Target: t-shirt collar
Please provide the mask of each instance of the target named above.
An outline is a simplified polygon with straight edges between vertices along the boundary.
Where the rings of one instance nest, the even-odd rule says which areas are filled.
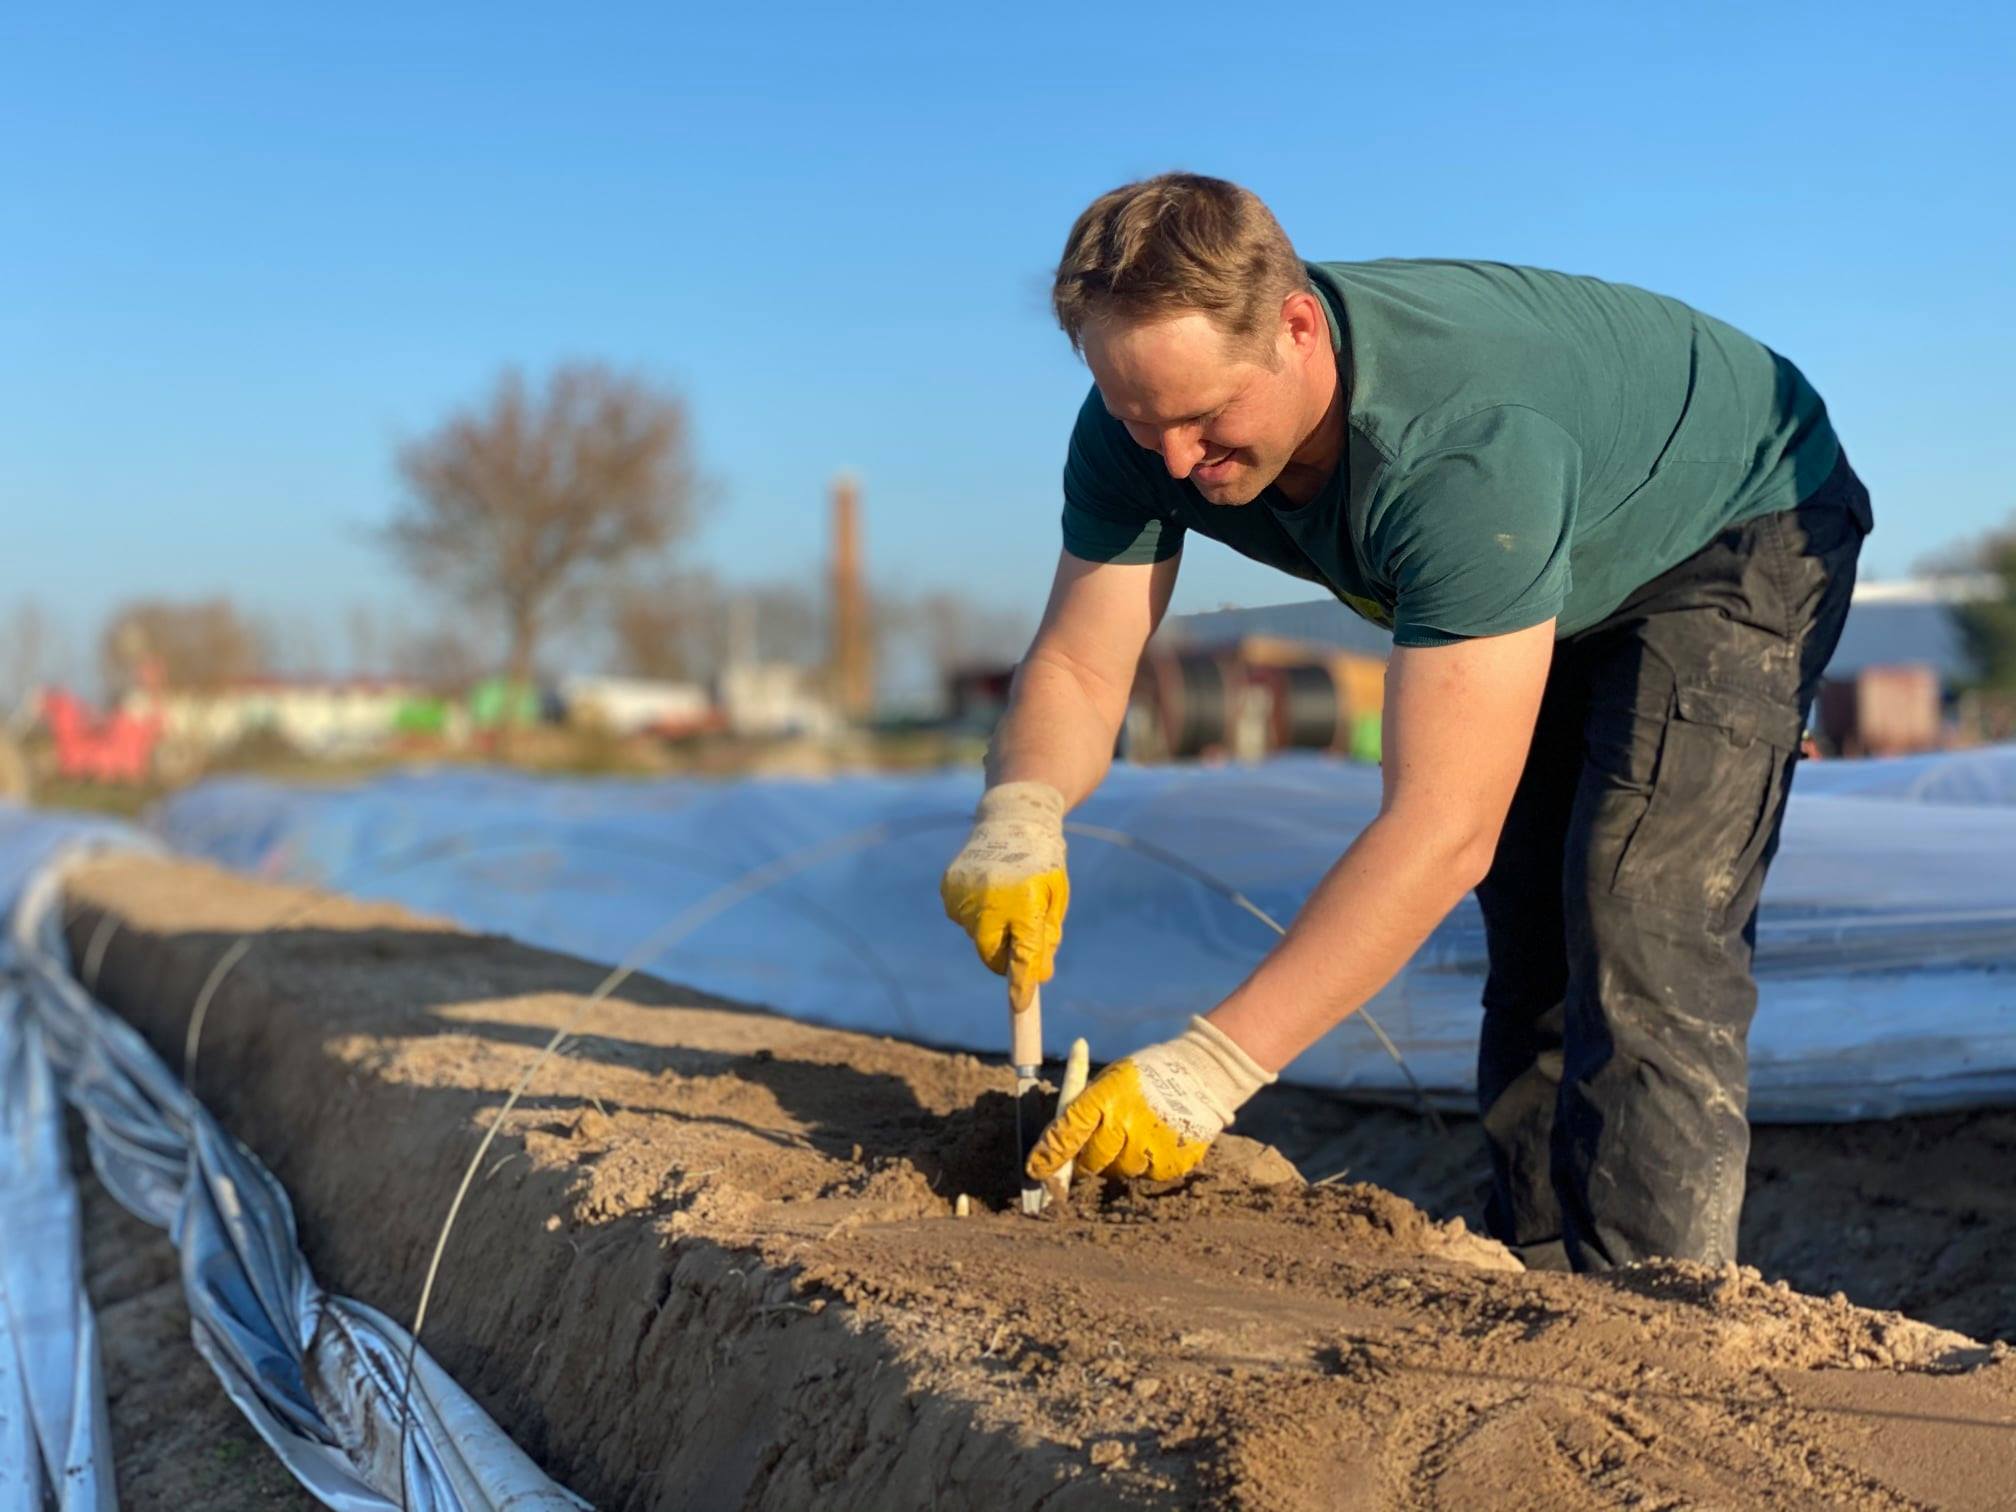
[[[1344,339],[1343,319],[1336,292],[1316,265],[1305,262],[1311,289],[1324,311],[1338,365],[1338,381],[1345,386],[1345,439],[1336,469],[1315,496],[1303,504],[1292,504],[1271,484],[1262,496],[1262,501],[1278,517],[1289,519],[1306,519],[1334,509],[1348,485],[1351,420],[1351,363]]]
[[[1308,273],[1311,287],[1323,308],[1329,328],[1333,350],[1341,359],[1345,357],[1345,348],[1341,312],[1336,306],[1336,294],[1317,265],[1305,262],[1304,266]],[[1340,363],[1340,373],[1345,371]]]

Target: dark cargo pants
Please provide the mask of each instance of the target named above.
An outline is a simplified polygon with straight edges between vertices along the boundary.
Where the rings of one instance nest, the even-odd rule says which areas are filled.
[[[1844,459],[1817,492],[1795,509],[1739,524],[1637,592],[1603,623],[1558,642],[1531,751],[1487,879],[1478,889],[1490,953],[1479,1055],[1479,1098],[1492,1171],[1486,1226],[1537,1268],[1602,1269],[1656,1256],[1722,1263],[1734,1259],[1747,1156],[1747,1034],[1757,999],[1751,968],[1757,901],[1776,846],[1806,714],[1845,620],[1861,539],[1870,526],[1869,496]]]

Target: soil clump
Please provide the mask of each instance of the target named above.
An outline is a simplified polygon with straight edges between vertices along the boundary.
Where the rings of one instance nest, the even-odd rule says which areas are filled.
[[[448,1249],[425,1343],[541,1464],[601,1507],[1417,1507],[1998,1506],[2016,1425],[2016,1355],[1918,1322],[1796,1293],[1751,1271],[1657,1264],[1598,1279],[1524,1274],[1497,1245],[1373,1185],[1308,1185],[1271,1149],[1229,1137],[1190,1181],[1111,1194],[1081,1188],[1069,1211],[1036,1221],[1014,1215],[1007,1072],[970,1056],[820,1028],[641,977],[583,1016],[492,1145]],[[70,941],[78,958],[106,918],[96,989],[178,1066],[192,1001],[210,968],[244,931],[260,935],[213,1001],[194,1071],[196,1090],[293,1193],[304,1247],[324,1282],[408,1320],[455,1182],[504,1094],[604,973],[600,968],[383,907],[334,898],[285,929],[270,927],[309,895],[185,863],[122,857],[72,874]]]
[[[1860,1305],[1898,1312],[1984,1340],[2016,1339],[2016,1108],[1850,1123],[1757,1126],[1753,1129],[1738,1258],[1800,1291],[1824,1296],[1839,1291]],[[1276,1145],[1310,1181],[1345,1177],[1390,1188],[1438,1219],[1457,1217],[1482,1225],[1484,1146],[1475,1118],[1445,1116],[1441,1130],[1413,1110],[1346,1102],[1321,1090],[1281,1084],[1264,1090],[1240,1115],[1241,1132]]]

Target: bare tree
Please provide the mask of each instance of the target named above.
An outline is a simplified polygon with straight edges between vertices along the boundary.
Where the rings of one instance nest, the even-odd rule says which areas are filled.
[[[988,605],[956,593],[932,592],[907,601],[893,601],[881,631],[885,636],[907,640],[917,647],[941,679],[962,668],[1007,665],[1017,662],[1027,649],[1034,627],[1027,613]]]
[[[809,670],[823,665],[828,655],[828,618],[820,585],[782,580],[726,585],[700,571],[628,581],[610,595],[608,624],[617,670],[640,676],[709,680],[733,662],[789,663]]]
[[[268,652],[270,670],[281,675],[303,678],[321,677],[329,672],[322,631],[312,616],[301,612],[286,612],[275,615],[262,616],[257,623]]]
[[[1949,612],[1968,656],[1983,686],[2002,693],[2016,692],[2016,520],[1971,545],[1969,564],[1983,579],[1984,592],[1979,598],[1954,604]]]
[[[747,626],[746,646],[737,648],[759,661],[789,663],[808,668],[824,665],[829,656],[829,612],[824,593],[817,587],[778,581],[749,584],[738,590],[731,601],[729,615]]]
[[[219,597],[197,602],[142,600],[121,605],[109,618],[100,636],[100,663],[108,688],[131,687],[148,667],[156,668],[167,687],[209,689],[261,674],[271,665],[270,647],[263,632],[226,599]]]
[[[0,717],[35,690],[48,676],[52,649],[50,623],[39,605],[34,599],[23,599],[11,610],[5,629],[0,631]]]
[[[31,769],[13,735],[15,715],[29,712],[23,705],[48,676],[51,647],[50,625],[34,599],[23,599],[16,605],[0,635],[0,798],[24,803],[31,797]]]
[[[373,605],[359,602],[351,605],[344,616],[349,672],[354,679],[384,675],[389,669],[384,663],[387,647],[380,616]]]
[[[562,366],[535,392],[515,373],[506,373],[481,406],[454,414],[433,432],[402,448],[397,463],[409,492],[382,533],[386,546],[426,589],[445,585],[477,612],[495,617],[505,639],[508,674],[518,682],[530,681],[541,634],[577,617],[595,581],[639,555],[664,550],[690,531],[699,501],[684,408],[677,399],[594,364]]]
[[[706,573],[688,571],[626,581],[610,593],[608,630],[614,645],[615,669],[627,675],[671,680],[708,679],[717,673],[726,657],[727,624],[723,596],[719,585]]]
[[[389,670],[396,676],[414,679],[442,691],[466,689],[482,677],[487,660],[467,636],[453,626],[444,625],[417,632],[397,628],[391,639]]]

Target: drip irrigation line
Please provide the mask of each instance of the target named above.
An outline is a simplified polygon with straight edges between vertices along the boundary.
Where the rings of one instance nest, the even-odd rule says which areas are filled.
[[[407,1505],[405,1443],[410,1427],[414,1365],[447,1245],[478,1170],[502,1126],[540,1070],[558,1052],[582,1018],[640,970],[731,907],[828,860],[920,832],[970,823],[970,816],[960,811],[885,821],[799,849],[748,870],[682,910],[645,937],[556,1028],[488,1124],[449,1204],[426,1270],[405,1357],[399,1413],[400,1506]],[[390,878],[439,860],[503,853],[533,845],[565,851],[598,851],[707,870],[662,848],[575,837],[559,840],[516,826],[425,841],[411,850],[345,869],[318,895],[289,907],[255,930],[240,935],[212,967],[193,1004],[185,1038],[183,1080],[191,1093],[203,1026],[222,983],[262,936],[295,926],[360,884]],[[1137,853],[1200,884],[1257,919],[1279,937],[1286,928],[1245,894],[1179,854],[1120,830],[1069,820],[1065,831]],[[905,1028],[915,1030],[900,983],[865,939],[807,899],[787,894],[786,900],[853,950],[882,982]],[[1399,1069],[1437,1132],[1445,1128],[1399,1049],[1368,1011],[1357,1012]],[[94,976],[118,923],[108,915],[100,921],[86,950],[85,966]]]
[[[121,916],[108,912],[101,915],[94,929],[82,961],[80,977],[87,991],[95,993],[97,972],[101,969],[104,955],[119,926]]]
[[[536,1076],[585,1016],[637,972],[734,905],[823,862],[920,832],[970,823],[964,812],[886,821],[804,847],[763,864],[679,912],[640,942],[558,1025],[492,1117],[467,1164],[444,1217],[424,1275],[405,1360],[399,1420],[402,1507],[406,1504],[404,1444],[409,1425],[413,1368],[445,1252],[466,1197],[500,1129]],[[1172,852],[1106,827],[1067,822],[1066,831],[1128,849],[1190,877],[1254,916],[1280,936],[1287,931],[1242,892]],[[1401,1069],[1439,1133],[1444,1127],[1396,1046],[1368,1016],[1367,1023]]]
[[[431,840],[390,858],[377,857],[341,872],[319,896],[284,910],[258,928],[241,934],[213,967],[194,1002],[185,1035],[183,1081],[192,1090],[202,1032],[217,991],[261,935],[300,924],[326,904],[364,883],[392,878],[445,858],[467,859],[536,845],[565,851],[605,852],[703,871],[711,870],[662,846],[641,846],[575,836],[560,840],[515,826]],[[1257,919],[1277,936],[1285,936],[1287,929],[1243,892],[1179,854],[1118,829],[1071,820],[1064,823],[1065,831],[1131,851],[1193,880]],[[839,939],[879,980],[903,1029],[914,1037],[918,1030],[900,981],[865,938],[811,900],[786,893],[790,905]],[[1368,1008],[1356,1012],[1409,1085],[1420,1111],[1439,1135],[1447,1129],[1400,1050]],[[87,947],[80,975],[90,987],[120,921],[110,914],[102,916]],[[947,813],[889,822],[906,833],[969,822],[968,815]]]
[[[865,966],[881,985],[903,1033],[915,1038],[921,1032],[902,982],[867,936],[821,904],[797,891],[780,889],[777,898],[790,908],[829,933]],[[590,835],[557,842],[556,848],[571,852],[629,857],[665,865],[682,866],[699,873],[732,881],[739,875],[695,859],[691,852],[654,843],[633,843],[610,836]]]
[[[1223,897],[1256,918],[1278,936],[1285,937],[1287,928],[1242,892],[1178,854],[1120,830],[1068,820],[1064,830],[1131,850],[1181,873]],[[1364,1022],[1405,1078],[1420,1108],[1438,1137],[1447,1133],[1446,1126],[1409,1066],[1404,1056],[1368,1008],[1361,1007],[1351,1016]]]
[[[650,934],[617,965],[587,997],[577,1002],[509,1091],[468,1162],[445,1215],[425,1273],[405,1359],[399,1417],[400,1506],[407,1506],[405,1443],[409,1425],[414,1365],[441,1263],[456,1220],[485,1156],[504,1122],[535,1077],[583,1017],[644,966],[737,903],[819,863],[917,831],[947,825],[947,816],[930,816],[910,821],[885,821],[792,852],[760,866],[682,910]],[[948,822],[970,822],[962,814]]]
[[[116,933],[116,921],[113,915],[101,915],[85,954],[84,963],[78,973],[78,978],[89,991],[92,984],[89,975],[91,958],[94,952],[102,954],[101,936],[108,940],[111,934]],[[58,913],[57,931],[64,935],[82,912],[81,903],[65,891]]]
[[[217,961],[197,994],[185,1032],[183,1082],[192,1092],[201,1037],[214,999],[225,979],[264,934],[301,925],[318,910],[361,885],[395,877],[445,859],[471,859],[535,847],[571,852],[620,855],[720,875],[720,871],[667,846],[627,844],[597,836],[554,838],[520,825],[430,840],[408,850],[346,868],[316,897],[290,905],[261,925],[238,936]],[[917,1033],[916,1021],[899,978],[863,935],[808,898],[789,893],[780,895],[787,904],[830,933],[862,961],[881,984],[900,1023],[912,1037]],[[117,924],[117,916],[104,914],[86,950],[83,974],[89,986]]]

